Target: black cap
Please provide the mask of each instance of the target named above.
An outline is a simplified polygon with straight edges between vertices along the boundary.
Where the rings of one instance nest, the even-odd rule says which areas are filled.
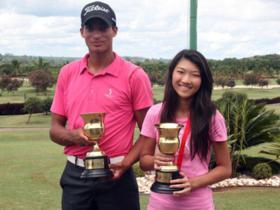
[[[103,20],[110,26],[116,26],[116,17],[114,12],[111,7],[108,4],[98,1],[87,4],[87,5],[84,6],[81,13],[81,25],[84,26],[87,21],[92,18],[99,18]]]

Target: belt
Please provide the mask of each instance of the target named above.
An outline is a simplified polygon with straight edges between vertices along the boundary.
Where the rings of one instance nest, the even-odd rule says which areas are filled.
[[[84,164],[84,160],[75,156],[67,155],[67,160],[73,164],[81,167],[85,167]],[[118,156],[109,158],[110,159],[110,163],[113,164],[115,164],[122,161],[123,160],[125,156]]]

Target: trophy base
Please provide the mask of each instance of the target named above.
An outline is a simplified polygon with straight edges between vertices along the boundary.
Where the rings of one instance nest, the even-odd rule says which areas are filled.
[[[170,184],[167,184],[158,182],[154,182],[151,187],[151,191],[154,192],[162,194],[173,194],[173,192],[183,190],[183,188],[172,188],[171,189]]]
[[[85,169],[81,175],[82,180],[83,179],[90,178],[107,178],[112,177],[112,171],[109,169]]]
[[[111,170],[109,168],[109,158],[106,156],[87,156],[84,160],[85,166],[85,170],[82,172],[81,177],[82,179],[91,178],[108,178],[113,176],[113,174]],[[90,153],[87,153],[87,155],[94,154],[94,152]]]
[[[157,170],[156,173],[156,177],[155,181],[152,185],[151,187],[151,191],[158,193],[165,194],[173,194],[173,192],[183,190],[183,188],[171,188],[170,185],[170,181],[175,179],[182,178],[182,177],[177,170],[175,171],[170,172],[166,172],[159,170]]]

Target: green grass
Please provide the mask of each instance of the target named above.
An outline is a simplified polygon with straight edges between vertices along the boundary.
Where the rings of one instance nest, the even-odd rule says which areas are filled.
[[[214,192],[214,201],[216,210],[279,210],[279,198],[280,188],[262,188],[256,187],[254,188],[234,188],[223,191],[218,192]],[[148,195],[141,195],[141,206],[143,210],[144,210],[148,202]]]
[[[65,163],[65,157],[62,151],[62,147],[55,144],[49,140],[47,131],[23,131],[17,132],[13,131],[1,131],[0,148],[0,199],[0,209],[11,210],[15,209],[20,210],[40,209],[45,210],[56,210],[60,209],[61,190],[59,184],[59,179]],[[227,191],[214,193],[215,203],[217,210],[263,210],[267,209],[271,210],[278,209],[279,201],[279,188],[246,188],[242,189],[238,188]],[[148,200],[148,195],[141,195],[141,210],[145,210]]]
[[[259,188],[236,188],[232,190],[220,192],[214,192],[214,199],[216,210],[271,210],[275,210],[279,209],[279,195],[280,191],[279,188]]]
[[[10,210],[15,209],[19,210],[42,209],[60,209],[60,189],[58,184],[59,177],[65,162],[62,152],[62,148],[50,142],[47,131],[36,132],[28,131],[20,131],[19,133],[15,132],[1,132],[0,149],[0,189],[0,209]]]
[[[3,103],[23,103],[25,100],[26,99],[30,97],[37,97],[43,99],[49,97],[51,97],[52,99],[54,92],[54,87],[50,88],[49,87],[45,93],[38,92],[38,94],[33,87],[27,85],[19,88],[18,91],[12,92],[10,92],[4,91],[0,97],[0,104]]]
[[[50,126],[50,115],[46,115],[42,113],[37,113],[39,114],[32,114],[30,122],[27,124],[28,115],[0,115],[0,128],[4,128],[21,127],[36,127],[49,128]]]
[[[222,94],[226,91],[233,91],[247,94],[248,98],[251,99],[271,98],[272,98],[280,96],[280,88],[266,89],[257,89],[243,88],[237,89],[239,88],[235,88],[231,90],[227,89],[221,90],[214,90],[212,98],[214,99],[212,100],[218,100],[216,99],[221,98]]]

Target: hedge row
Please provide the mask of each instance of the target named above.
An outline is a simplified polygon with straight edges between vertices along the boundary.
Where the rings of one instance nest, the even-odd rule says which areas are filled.
[[[276,97],[271,99],[266,98],[258,99],[254,100],[256,104],[275,104],[280,103],[280,97]]]
[[[15,115],[26,114],[28,113],[24,111],[24,108],[23,110],[25,104],[23,103],[6,103],[4,104],[0,104],[0,115]],[[39,113],[42,111],[36,110],[35,109],[34,113]]]

